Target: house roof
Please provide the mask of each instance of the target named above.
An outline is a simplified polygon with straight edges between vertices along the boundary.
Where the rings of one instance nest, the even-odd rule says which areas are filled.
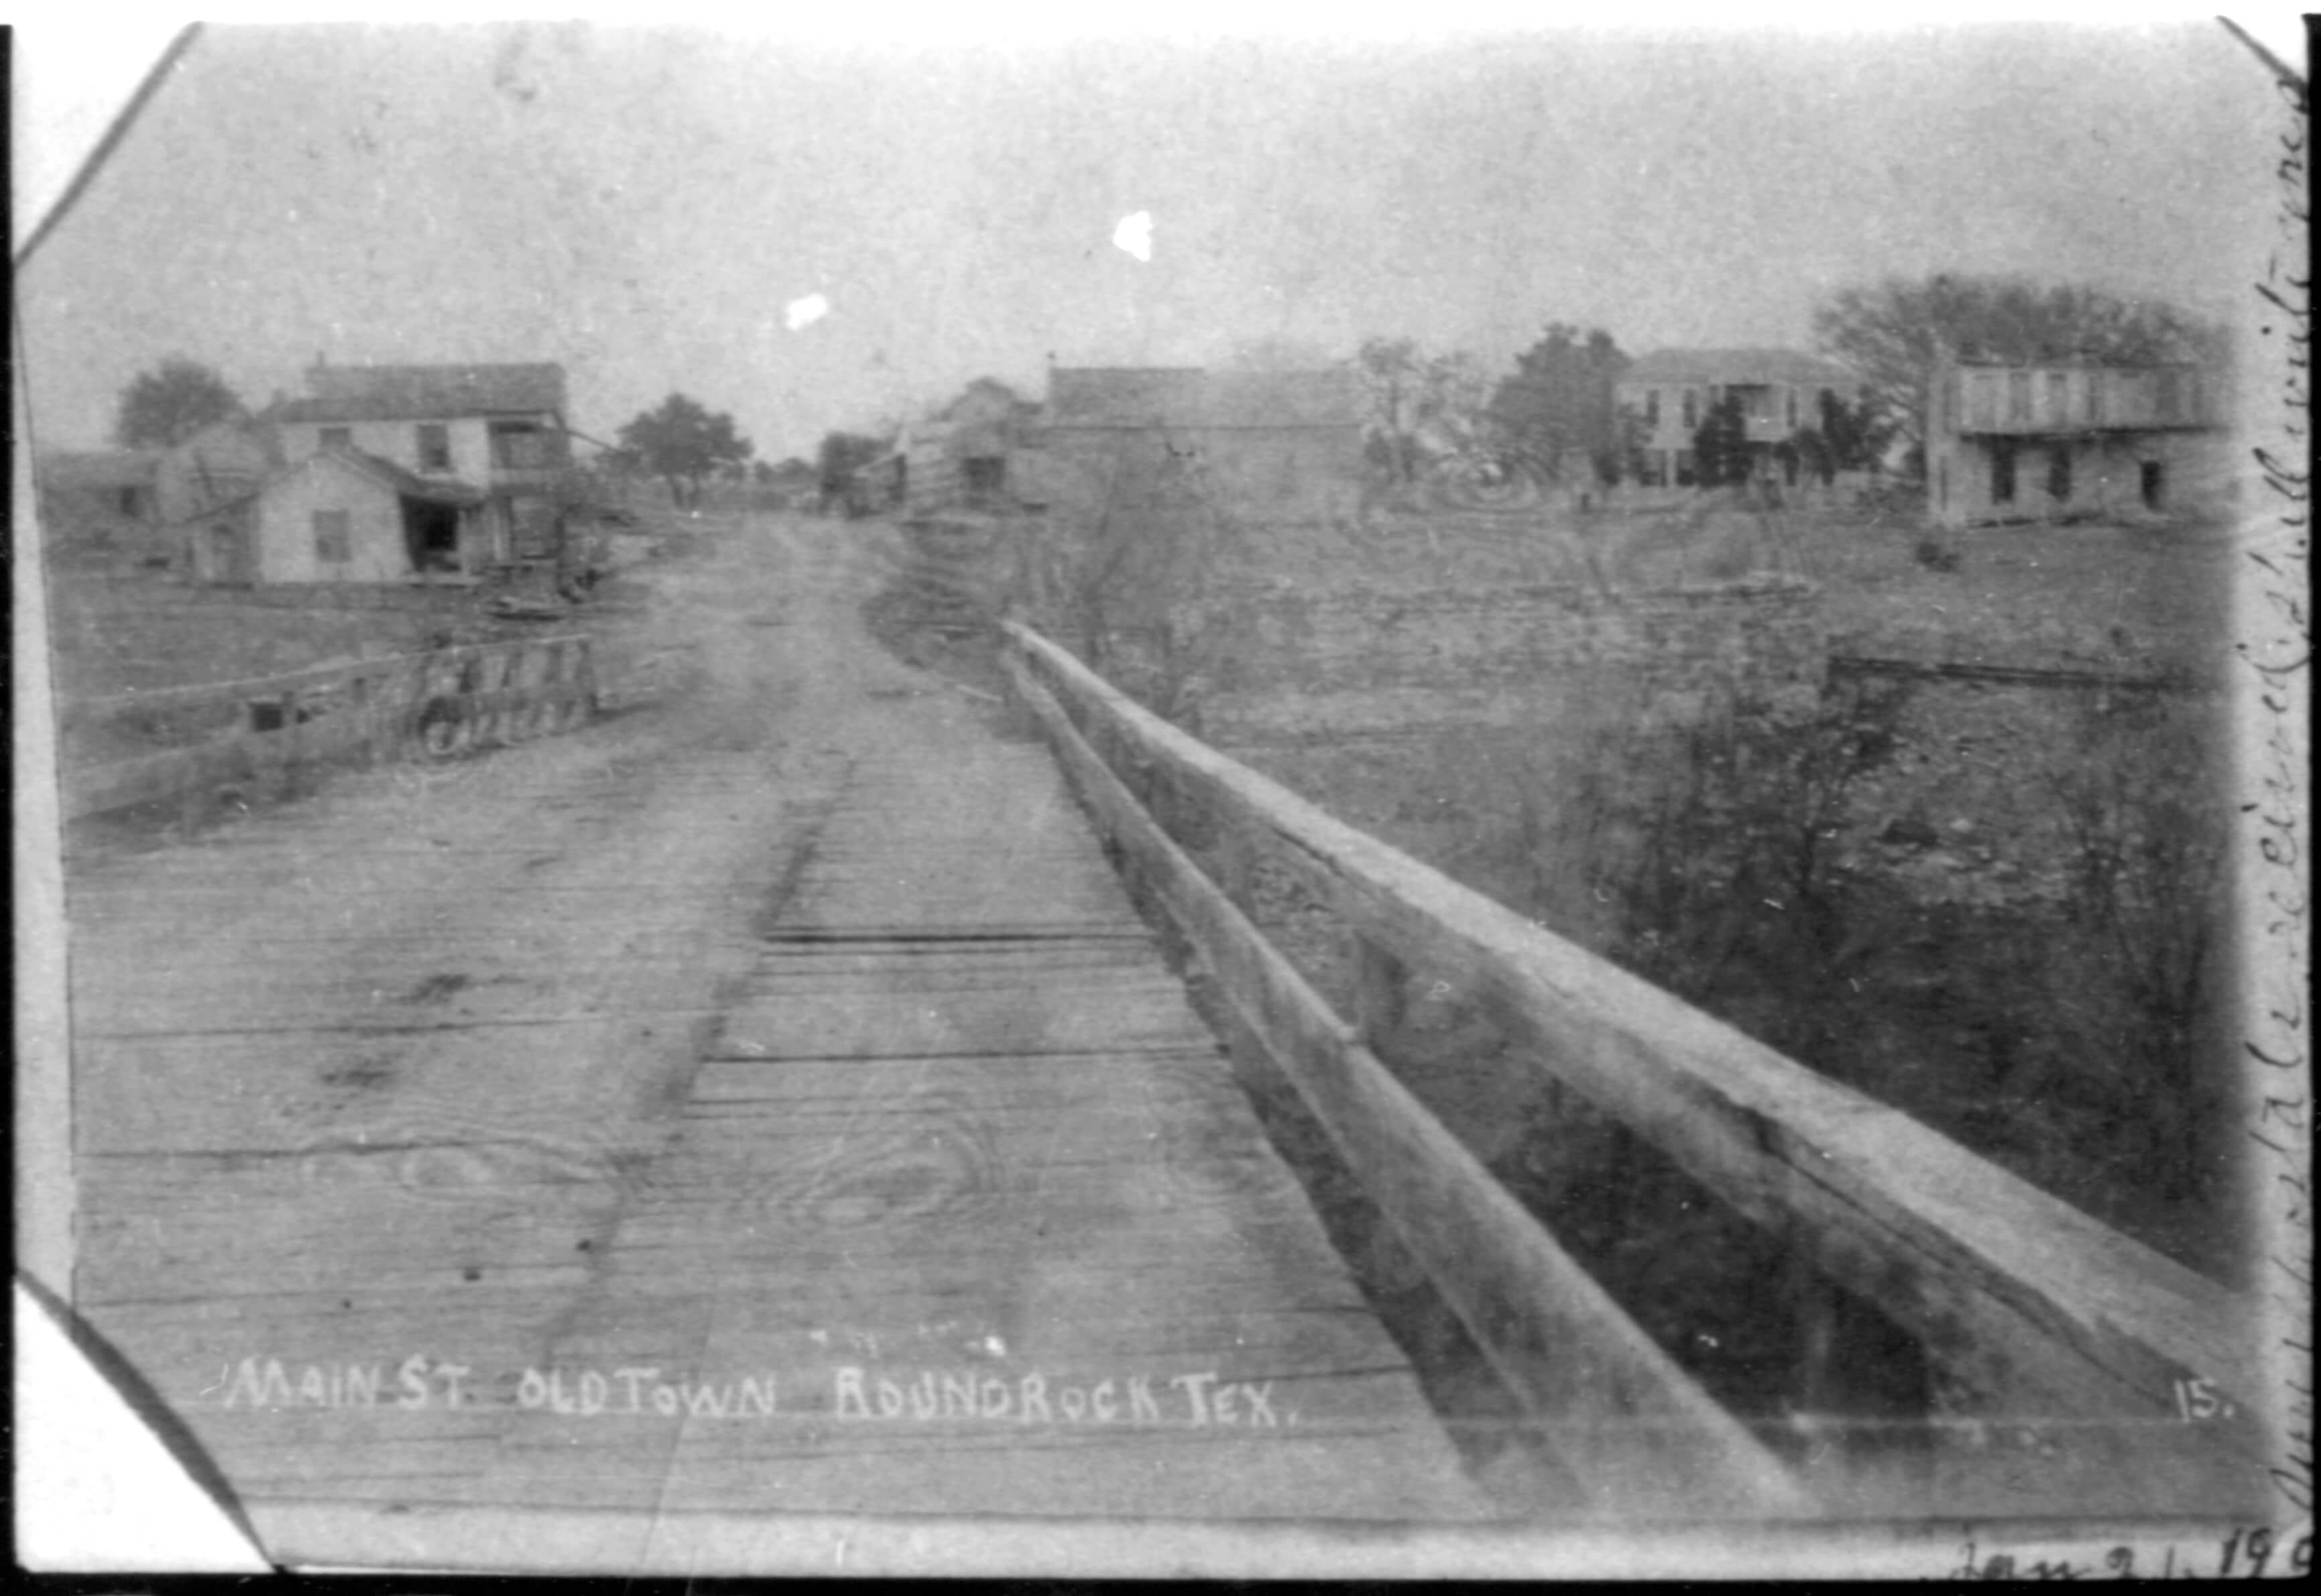
[[[150,485],[154,482],[159,461],[158,453],[141,450],[110,450],[103,451],[49,451],[35,457],[35,476],[41,485],[54,489],[97,489]]]
[[[311,469],[329,467],[348,471],[369,478],[403,497],[431,503],[464,506],[484,503],[487,496],[482,489],[453,479],[420,476],[383,458],[350,449],[332,449],[317,453],[269,476],[259,491],[263,494],[298,474]],[[202,513],[214,513],[214,506]]]
[[[1857,385],[1860,378],[1842,366],[1798,351],[1778,349],[1681,349],[1659,350],[1635,359],[1620,376],[1619,385],[1681,384],[1693,385],[1789,385],[1806,387],[1843,387]]]
[[[262,496],[266,485],[261,484],[259,487],[202,503],[166,521],[165,525],[181,527],[238,514]]]
[[[954,420],[1010,414],[1025,403],[1009,385],[996,379],[985,377],[973,380],[957,395],[934,413],[935,419]]]
[[[1358,375],[1348,369],[1252,372],[1213,372],[1193,367],[1115,368],[1058,368],[1050,371],[1047,424],[1051,427],[1174,427],[1194,429],[1360,428],[1364,416],[1364,396]]]
[[[306,373],[310,396],[281,402],[269,414],[274,421],[312,422],[455,418],[491,414],[551,413],[560,417],[566,407],[566,373],[560,364],[313,367]]]

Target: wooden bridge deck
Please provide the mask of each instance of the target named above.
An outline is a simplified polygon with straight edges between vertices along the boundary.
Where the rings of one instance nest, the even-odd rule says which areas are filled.
[[[1039,746],[996,736],[988,711],[885,659],[807,583],[773,610],[724,615],[703,704],[429,772],[376,772],[188,845],[76,860],[70,874],[80,1218],[76,1304],[213,1455],[264,1538],[330,1503],[397,1527],[411,1557],[448,1566],[495,1564],[510,1543],[451,1531],[476,1506],[630,1510],[668,1528],[689,1510],[1436,1519],[1484,1511],[1401,1356],[1369,1312]]]

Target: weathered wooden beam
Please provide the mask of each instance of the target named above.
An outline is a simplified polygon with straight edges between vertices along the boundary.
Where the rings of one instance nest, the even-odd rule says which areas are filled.
[[[113,695],[65,706],[68,715],[97,719],[112,714],[181,703],[216,701],[234,702],[330,685],[349,678],[390,676],[420,659],[463,660],[497,654],[524,652],[575,643],[585,652],[590,639],[578,633],[502,642],[457,645],[425,655],[402,655],[326,664],[261,677],[175,685]]]
[[[1601,1506],[1623,1510],[1676,1510],[1703,1515],[1806,1512],[1812,1503],[1779,1460],[1658,1347],[1465,1147],[1421,1105],[1147,813],[1042,687],[1010,659],[1017,690],[1041,723],[1101,830],[1133,863],[1207,963],[1229,1004],[1303,1095],[1376,1202],[1535,1422],[1543,1439]]]
[[[1348,825],[1150,714],[1036,632],[1008,625],[1015,653],[1117,755],[1160,764],[1292,872],[1350,927],[1416,969],[1454,973],[1510,1024],[1534,1067],[1566,1082],[1669,1154],[1691,1174],[1753,1220],[1805,1240],[1834,1277],[1920,1338],[1937,1374],[1944,1415],[2023,1424],[2052,1419],[2098,1454],[2206,1488],[2222,1474],[2262,1475],[2262,1445],[2253,1421],[2263,1401],[2249,1303],[1895,1111],[1821,1075]],[[2207,1381],[2241,1417],[2195,1427],[2183,1424],[2179,1383]]]
[[[390,754],[420,739],[419,713],[432,702],[450,701],[453,721],[471,727],[488,715],[501,718],[497,740],[516,740],[542,709],[553,711],[554,730],[585,720],[594,710],[595,685],[589,641],[585,637],[561,637],[466,648],[324,667],[241,682],[205,685],[109,702],[118,712],[159,703],[231,702],[275,696],[283,702],[284,725],[266,731],[238,730],[226,738],[66,772],[62,780],[65,819],[81,818],[252,775],[278,780],[291,768],[364,748],[370,758]],[[524,658],[536,650],[565,666],[538,686],[514,686]],[[449,671],[455,679],[473,665],[478,676],[511,685],[464,694],[428,686]],[[341,689],[346,694],[342,705],[303,721],[298,718],[301,701]],[[516,716],[526,717],[523,731],[506,724]]]

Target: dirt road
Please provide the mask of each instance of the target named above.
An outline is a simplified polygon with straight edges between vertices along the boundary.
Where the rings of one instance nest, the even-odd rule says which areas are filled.
[[[264,1534],[338,1557],[508,1556],[505,1534],[459,1517],[477,1506],[589,1510],[603,1566],[632,1566],[684,1509],[1461,1518],[1479,1510],[1406,1365],[1368,1312],[1037,746],[998,735],[994,705],[878,650],[856,613],[884,573],[892,534],[877,526],[769,520],[703,526],[696,556],[652,568],[650,601],[609,653],[690,650],[677,692],[575,734],[464,762],[344,777],[314,798],[170,848],[70,862],[82,1309],[216,1456]]]

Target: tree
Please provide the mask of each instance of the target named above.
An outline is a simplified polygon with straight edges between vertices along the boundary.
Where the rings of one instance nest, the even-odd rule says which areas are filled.
[[[2019,364],[2076,360],[2133,366],[2180,361],[2219,362],[2225,350],[2222,331],[2158,301],[2125,299],[2083,285],[2043,285],[2025,277],[1939,274],[1919,282],[1898,278],[1842,290],[1817,309],[1813,321],[1821,348],[1863,375],[1876,412],[1890,421],[1892,431],[1922,449],[1925,391],[1931,369],[1943,358]]]
[[[116,440],[126,449],[170,449],[209,425],[246,416],[248,409],[214,369],[180,356],[164,358],[156,369],[138,375],[123,392],[114,429]]]
[[[1363,342],[1355,360],[1370,398],[1366,446],[1369,456],[1397,483],[1412,483],[1427,466],[1477,450],[1488,431],[1488,381],[1478,360],[1463,351],[1429,356],[1415,340],[1374,338]]]
[[[1551,322],[1541,340],[1517,356],[1515,374],[1500,384],[1490,403],[1490,416],[1511,451],[1547,478],[1560,479],[1572,457],[1585,456],[1604,481],[1616,480],[1632,429],[1622,419],[1616,399],[1616,384],[1630,362],[1608,331]]]
[[[730,414],[710,413],[699,402],[674,392],[655,410],[643,413],[622,427],[617,436],[622,449],[634,457],[647,470],[669,483],[673,501],[680,506],[698,504],[702,485],[723,467],[739,467],[755,452],[751,443],[738,434]]]
[[[1709,487],[1743,485],[1750,479],[1753,465],[1744,407],[1738,394],[1727,394],[1708,410],[1692,439],[1699,485]]]

